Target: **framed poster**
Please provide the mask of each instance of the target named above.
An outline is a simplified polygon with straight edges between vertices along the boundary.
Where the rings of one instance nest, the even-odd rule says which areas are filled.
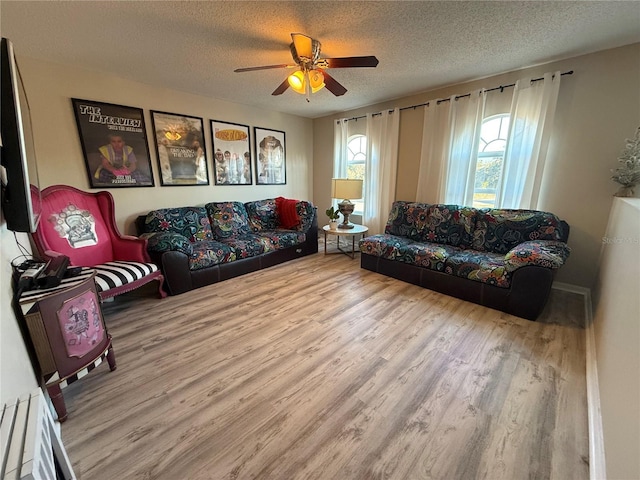
[[[256,184],[269,185],[286,184],[286,159],[285,132],[257,127],[254,127],[255,146],[256,156]]]
[[[154,183],[147,141],[143,110],[138,108],[72,98],[73,107],[88,176],[90,188],[137,187],[153,187]]]
[[[215,120],[211,120],[212,143],[214,151],[214,176],[216,185],[252,185],[252,170],[250,139],[250,130],[248,126]]]
[[[202,118],[151,110],[151,115],[160,172],[161,186],[209,185],[209,180]]]

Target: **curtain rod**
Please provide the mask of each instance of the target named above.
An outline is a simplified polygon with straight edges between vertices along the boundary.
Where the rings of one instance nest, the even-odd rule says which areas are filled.
[[[484,90],[485,92],[489,92],[498,90],[502,93],[505,88],[515,87],[515,83],[510,83],[512,84],[502,85]],[[414,109],[414,110],[419,107],[428,106],[433,100],[428,102],[400,108],[399,111]],[[366,114],[361,116],[347,118],[346,121],[355,120],[366,118]],[[466,97],[470,97],[471,93],[455,96],[455,100]],[[575,72],[572,70],[565,72],[561,73],[561,76],[567,75],[571,75]],[[437,100],[437,104],[450,101],[450,98]],[[531,82],[535,82],[544,80],[544,77],[539,77],[531,80]],[[381,115],[383,112],[377,112],[372,114],[372,116]],[[393,113],[394,110],[389,110],[388,113]],[[340,121],[335,121],[338,123]]]

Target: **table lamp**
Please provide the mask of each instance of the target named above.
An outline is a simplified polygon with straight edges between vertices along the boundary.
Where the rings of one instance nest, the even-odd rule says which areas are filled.
[[[338,179],[334,178],[332,181],[332,198],[338,199],[342,198],[343,199],[338,205],[340,213],[343,215],[344,219],[342,223],[338,225],[338,228],[343,229],[349,229],[354,228],[354,224],[349,222],[349,216],[353,213],[355,205],[349,199],[358,199],[362,198],[363,181],[360,179]]]

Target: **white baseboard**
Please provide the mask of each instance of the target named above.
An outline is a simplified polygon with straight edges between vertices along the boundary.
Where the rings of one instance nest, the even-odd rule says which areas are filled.
[[[604,443],[599,388],[596,353],[595,348],[595,335],[593,321],[593,314],[590,289],[570,284],[559,282],[553,282],[553,288],[564,291],[580,294],[584,296],[586,355],[586,379],[588,416],[589,450],[590,480],[599,480],[606,479],[606,469]]]
[[[589,310],[588,315],[591,316],[590,292],[589,288],[567,283],[554,281],[551,288],[555,289],[583,295],[585,298],[589,297]]]

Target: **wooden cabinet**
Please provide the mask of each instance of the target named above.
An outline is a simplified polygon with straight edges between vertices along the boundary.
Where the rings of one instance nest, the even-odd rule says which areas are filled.
[[[61,389],[90,372],[106,358],[111,371],[117,369],[110,336],[105,325],[94,280],[95,272],[90,269],[84,269],[79,276],[63,280],[59,286],[51,289],[27,291],[20,296],[19,303],[30,334],[45,383],[60,422],[65,421],[67,416],[66,408]]]

